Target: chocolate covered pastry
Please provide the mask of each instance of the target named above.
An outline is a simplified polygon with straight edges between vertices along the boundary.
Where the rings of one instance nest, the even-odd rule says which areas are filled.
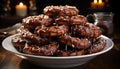
[[[37,34],[41,36],[47,37],[56,36],[60,36],[65,34],[66,32],[67,34],[68,28],[68,27],[64,25],[60,25],[62,26],[53,26],[49,27],[41,26],[36,27],[35,31],[36,33]]]
[[[72,6],[71,6],[65,5],[67,6],[46,6],[43,11],[44,13],[45,14],[51,17],[58,16],[74,16],[78,14],[79,12],[79,11],[76,7]]]
[[[88,53],[91,53],[89,54],[98,52],[102,50],[103,50],[106,44],[106,40],[105,40],[102,38],[97,38],[96,40],[88,50]]]
[[[60,25],[85,25],[87,22],[87,20],[85,16],[81,15],[77,15],[75,16],[70,16],[72,17],[68,16],[62,16],[58,17],[55,19],[55,23],[59,24]]]
[[[22,52],[26,42],[20,35],[16,35],[16,36],[12,38],[12,43],[14,46],[18,51]]]
[[[86,17],[82,15],[79,15],[78,12],[79,12],[77,8],[73,6],[46,6],[43,11],[43,14],[38,15],[34,16],[29,16],[25,18],[24,17],[22,21],[22,25],[17,31],[18,33],[19,34],[14,37],[13,37],[11,41],[13,45],[18,51],[26,54],[42,56],[80,56],[88,54],[90,54],[102,51],[105,48],[106,44],[106,40],[99,36],[103,35],[102,34],[101,29],[97,26],[91,23],[88,23]]]
[[[58,50],[56,53],[57,56],[81,56],[85,54],[85,50]]]
[[[60,43],[61,41],[64,45],[65,44],[69,46],[73,46],[71,47],[81,49],[85,49],[89,47],[90,47],[91,43],[88,39],[81,39],[74,37],[69,36],[71,35],[64,35],[59,37]]]
[[[28,42],[40,45],[42,45],[50,42],[49,41],[47,38],[43,38],[39,36],[38,35],[31,32],[23,26],[18,29],[18,33],[20,33],[22,38],[26,40]]]
[[[46,26],[50,26],[52,22],[52,20],[49,16],[42,14],[41,14],[37,16],[30,16],[23,19],[22,18],[22,23],[25,27],[30,28],[35,28],[37,26],[45,25]]]
[[[26,43],[24,48],[23,51],[24,53],[34,55],[47,56],[49,56],[54,55],[54,54],[57,50],[58,49],[58,45],[54,43],[52,44],[41,46],[34,45]]]
[[[93,24],[87,23],[87,24],[83,26],[84,25],[76,25],[71,27],[71,28],[73,32],[73,34],[81,36],[90,37],[95,37],[95,38],[100,36],[102,32],[101,32],[100,28]]]

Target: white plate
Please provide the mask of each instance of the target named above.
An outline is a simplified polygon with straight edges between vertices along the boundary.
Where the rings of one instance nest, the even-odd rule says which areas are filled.
[[[107,52],[112,49],[114,44],[112,40],[109,38],[103,35],[99,37],[101,37],[104,38],[107,42],[106,46],[102,51],[92,54],[84,55],[80,56],[76,56],[64,57],[58,57],[44,56],[39,56],[26,54],[18,52],[14,47],[11,42],[11,38],[15,36],[16,35],[11,35],[13,36],[10,36],[4,39],[2,43],[3,48],[12,53],[24,59],[26,59],[36,64],[38,64],[44,66],[51,67],[55,67],[60,68],[60,67],[64,68],[65,67],[72,67],[84,64],[88,62],[90,60],[99,55]]]

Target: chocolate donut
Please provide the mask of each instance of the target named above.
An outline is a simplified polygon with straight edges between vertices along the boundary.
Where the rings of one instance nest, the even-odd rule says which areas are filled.
[[[61,43],[62,41],[62,43],[72,47],[74,48],[81,49],[86,49],[91,46],[91,42],[87,39],[80,39],[76,37],[72,37],[69,35],[65,35],[67,34],[60,36],[59,39]]]
[[[26,42],[21,36],[22,35],[15,35],[14,38],[13,36],[11,41],[13,45],[18,51],[22,52]]]
[[[46,56],[50,56],[54,55],[54,54],[57,50],[59,46],[57,44],[53,43],[48,45],[40,46],[30,44],[26,43],[24,48],[23,51],[24,53],[32,55]]]
[[[106,44],[106,40],[100,37],[96,39],[96,40],[92,45],[92,47],[91,45],[89,49],[88,50],[89,55],[90,54],[98,52],[104,49]]]
[[[73,6],[69,6],[67,5],[65,6],[46,6],[43,11],[44,13],[45,14],[51,17],[62,16],[73,16],[78,14],[79,12],[77,8]]]
[[[60,36],[66,33],[67,33],[68,29],[68,27],[64,25],[60,25],[62,26],[50,26],[52,27],[39,26],[35,29],[36,34],[41,35],[39,36],[47,37]]]
[[[27,28],[35,28],[37,26],[45,25],[46,26],[50,26],[52,22],[52,20],[49,16],[42,14],[35,16],[30,16],[23,19],[22,20],[22,24]]]
[[[23,26],[17,30],[21,35],[22,38],[26,40],[28,41],[26,42],[28,42],[40,45],[46,44],[50,42],[49,39],[45,38],[41,38],[41,37],[31,32]]]
[[[81,56],[85,54],[85,50],[57,50],[56,55],[57,56],[63,56],[61,57],[70,56]]]
[[[88,23],[84,26],[80,25],[76,25],[71,27],[72,31],[74,31],[73,34],[76,35],[87,37],[94,37],[95,38],[100,36],[102,32],[101,32],[100,28],[93,24]]]
[[[87,22],[86,16],[85,18],[83,15],[77,15],[75,16],[70,16],[72,17],[66,16],[62,16],[58,17],[55,19],[55,23],[59,24],[60,25],[85,25]]]

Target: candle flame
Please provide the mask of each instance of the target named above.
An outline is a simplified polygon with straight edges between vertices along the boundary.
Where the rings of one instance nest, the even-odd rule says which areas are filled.
[[[98,3],[102,3],[102,0],[99,0]]]
[[[19,4],[21,8],[23,5],[23,3],[21,2]]]
[[[94,0],[94,3],[97,3],[97,0]]]
[[[91,4],[92,7],[95,8],[104,8],[105,3],[103,2],[105,1],[99,0],[94,0]]]

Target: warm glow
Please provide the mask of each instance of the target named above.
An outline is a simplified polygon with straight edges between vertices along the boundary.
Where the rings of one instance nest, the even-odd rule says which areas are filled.
[[[23,5],[22,1],[21,3],[20,1],[19,6],[22,7]]]
[[[97,0],[94,0],[94,3],[97,3]]]
[[[23,17],[27,15],[27,5],[24,5],[21,1],[18,6],[17,4],[16,7],[16,15]]]
[[[102,3],[102,0],[99,0],[98,3]]]
[[[91,2],[91,7],[94,8],[104,8],[105,3],[101,0],[93,0],[95,1]]]

